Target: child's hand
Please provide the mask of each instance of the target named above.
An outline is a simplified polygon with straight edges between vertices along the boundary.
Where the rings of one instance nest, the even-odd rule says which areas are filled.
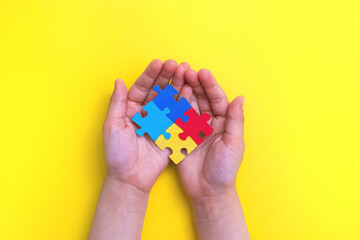
[[[131,185],[144,192],[149,192],[158,177],[166,167],[169,161],[167,156],[168,152],[162,152],[148,136],[140,137],[136,134],[137,127],[131,120],[135,113],[141,111],[142,107],[154,98],[156,94],[152,89],[154,85],[160,85],[161,89],[167,85],[173,76],[173,81],[172,85],[179,90],[178,84],[181,86],[184,79],[184,72],[189,68],[188,64],[180,64],[178,67],[176,62],[172,60],[165,61],[163,64],[161,60],[153,60],[149,65],[141,76],[135,82],[128,92],[124,83],[122,80],[117,80],[115,84],[115,88],[111,98],[107,116],[103,128],[103,138],[106,162],[108,169],[108,176],[127,184]]]
[[[244,148],[243,129],[244,118],[243,111],[244,97],[238,97],[229,104],[228,98],[216,81],[214,77],[209,70],[203,69],[197,73],[193,70],[189,70],[185,72],[185,79],[193,89],[193,96],[181,94],[179,95],[189,99],[191,104],[198,113],[207,113],[211,116],[210,125],[215,129],[209,137],[205,137],[205,141],[202,143],[188,156],[178,165],[178,169],[186,190],[193,200],[221,195],[229,191],[236,191],[235,186],[236,176],[242,160]]]
[[[108,112],[103,128],[103,138],[106,162],[108,171],[103,183],[90,233],[88,239],[140,239],[142,226],[146,210],[150,190],[157,178],[167,165],[169,161],[167,156],[168,152],[161,151],[149,137],[136,135],[137,126],[131,120],[135,113],[141,111],[142,107],[154,98],[156,94],[152,89],[155,84],[163,88],[168,84],[171,78],[173,87],[178,90],[184,85],[184,72],[191,67],[184,62],[178,66],[176,62],[172,60],[165,61],[163,64],[161,60],[153,60],[127,93],[124,81],[116,80],[115,88],[110,101]],[[191,91],[191,87],[182,87],[182,92],[186,94],[186,89]]]
[[[184,97],[190,100],[191,105],[200,113],[206,112],[211,115],[210,124],[214,129],[213,133],[204,140],[194,151],[178,164],[179,173],[185,188],[192,200],[195,220],[200,239],[212,240],[223,239],[231,240],[232,239],[250,239],[247,229],[241,205],[238,196],[236,188],[236,178],[238,170],[242,161],[244,149],[243,127],[244,121],[243,113],[244,97],[237,97],[230,104],[225,94],[209,70],[203,69],[197,73],[193,70],[189,70],[185,72],[185,78],[188,84],[192,87],[193,91],[192,95],[187,91],[180,92],[179,97]]]
[[[159,60],[153,60],[128,92],[123,81],[117,79],[103,129],[103,137],[106,163],[108,168],[108,172],[103,184],[90,233],[89,239],[140,239],[142,226],[150,190],[158,177],[166,167],[169,161],[169,150],[161,151],[147,135],[139,137],[136,133],[137,126],[131,121],[132,117],[157,95],[152,89],[154,85],[159,85],[162,89],[172,80],[171,85],[180,92],[177,97],[186,97],[197,112],[208,112],[211,116],[211,125],[214,129],[213,133],[197,148],[178,165],[180,175],[187,191],[193,200],[194,213],[200,239],[249,239],[244,218],[235,187],[235,181],[238,169],[241,163],[244,148],[243,135],[243,114],[242,109],[244,100],[241,96],[229,104],[227,97],[208,70],[200,70],[198,75],[187,63],[182,63],[178,67],[175,61],[169,60],[163,63]],[[189,84],[184,84],[186,79]]]

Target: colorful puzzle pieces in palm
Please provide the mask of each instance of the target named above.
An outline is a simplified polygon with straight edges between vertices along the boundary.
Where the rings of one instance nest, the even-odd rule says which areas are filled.
[[[211,134],[213,130],[207,122],[210,118],[209,114],[204,113],[200,116],[191,106],[189,102],[185,98],[181,98],[180,101],[176,101],[174,96],[179,92],[170,85],[167,85],[165,89],[161,90],[159,86],[155,86],[153,90],[159,93],[153,100],[143,107],[143,110],[147,112],[146,116],[142,117],[138,111],[131,120],[141,127],[135,131],[140,137],[147,133],[160,149],[170,148],[173,153],[169,156],[172,161],[177,164],[185,157],[181,152],[182,149],[186,149],[188,154],[194,150],[198,145],[202,143],[204,139],[198,136],[202,131],[207,137]]]

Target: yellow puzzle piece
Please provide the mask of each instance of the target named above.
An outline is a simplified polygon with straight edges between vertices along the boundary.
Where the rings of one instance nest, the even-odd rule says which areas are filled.
[[[169,140],[165,139],[163,135],[160,135],[156,142],[155,142],[160,149],[164,151],[166,147],[171,148],[173,153],[169,156],[172,161],[176,164],[177,164],[182,160],[183,160],[185,156],[181,153],[181,149],[185,148],[186,149],[188,154],[192,152],[197,146],[197,145],[194,141],[194,140],[189,137],[188,137],[184,140],[180,139],[178,135],[184,131],[174,123],[165,131],[171,134],[171,136]]]

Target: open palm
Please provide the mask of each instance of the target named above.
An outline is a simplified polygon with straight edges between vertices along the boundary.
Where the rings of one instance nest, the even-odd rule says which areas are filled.
[[[115,84],[115,88],[110,101],[108,112],[103,129],[103,138],[106,162],[108,169],[108,174],[124,183],[129,184],[145,192],[149,192],[158,177],[166,167],[169,161],[168,157],[169,151],[161,151],[148,136],[137,136],[135,130],[138,128],[131,120],[135,113],[141,111],[142,107],[152,100],[157,94],[152,89],[154,85],[158,85],[163,88],[169,83],[171,78],[173,78],[172,85],[177,89],[183,86],[184,78],[184,72],[190,67],[184,63],[177,66],[176,61],[170,60],[163,62],[157,59],[151,62],[140,77],[135,82],[128,92],[123,81],[118,79]]]
[[[187,70],[185,73],[185,79],[194,91],[191,95],[188,91],[181,92],[179,96],[187,98],[198,113],[207,113],[211,116],[210,121],[210,125],[215,129],[209,137],[205,137],[204,142],[200,145],[178,165],[179,173],[185,188],[191,198],[195,199],[207,196],[211,196],[220,194],[229,188],[235,186],[236,176],[242,160],[244,148],[243,131],[243,125],[244,121],[242,108],[244,103],[244,97],[237,97],[230,104],[224,92],[218,84],[210,71],[203,69],[197,73],[193,70]]]

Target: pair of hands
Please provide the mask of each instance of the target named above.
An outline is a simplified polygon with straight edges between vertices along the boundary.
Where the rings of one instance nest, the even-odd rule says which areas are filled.
[[[236,176],[242,160],[244,148],[243,127],[244,120],[243,115],[244,97],[236,97],[230,104],[226,95],[209,70],[202,68],[199,72],[193,71],[187,63],[178,64],[173,60],[168,60],[164,62],[155,58],[148,66],[128,91],[123,81],[118,79],[115,83],[115,87],[110,102],[107,116],[103,128],[103,138],[106,162],[108,169],[108,177],[129,186],[135,190],[148,195],[156,180],[169,163],[169,150],[161,151],[150,138],[136,135],[135,131],[138,127],[131,121],[132,117],[158,94],[151,89],[158,84],[162,89],[168,84],[172,77],[171,85],[180,92],[176,98],[185,97],[199,114],[206,112],[211,116],[210,125],[214,130],[212,134],[189,155],[178,164],[178,171],[187,192],[192,200],[197,200],[208,197],[218,196],[236,188]]]

